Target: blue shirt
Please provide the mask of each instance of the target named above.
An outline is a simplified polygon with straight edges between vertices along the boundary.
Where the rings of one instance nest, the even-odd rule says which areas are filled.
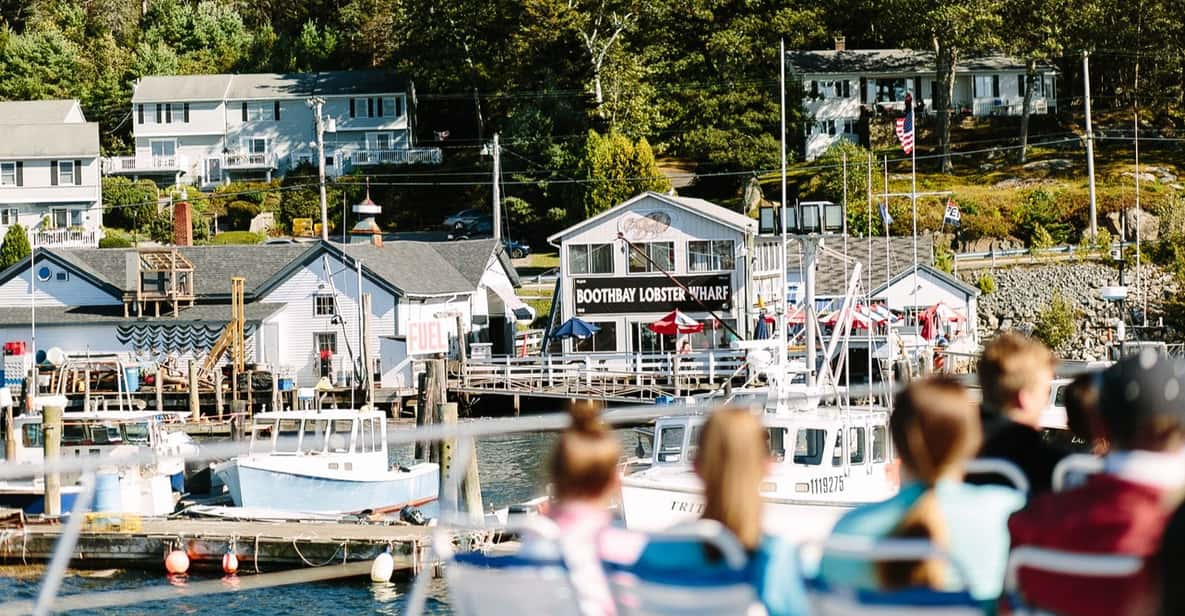
[[[1001,486],[980,486],[951,481],[940,481],[935,487],[939,505],[946,526],[950,544],[947,549],[951,558],[970,579],[965,580],[966,588],[976,600],[993,601],[1001,595],[1010,544],[1007,522],[1010,515],[1024,506],[1026,497],[1019,491]],[[833,534],[883,538],[891,533],[925,490],[923,484],[913,483],[902,487],[898,494],[884,502],[866,505],[845,514],[834,527]],[[824,555],[819,566],[819,574],[823,581],[861,589],[878,589],[873,564],[864,561]],[[956,574],[948,577],[951,591],[963,589]]]
[[[750,557],[745,569],[746,576],[754,586],[758,597],[770,616],[798,616],[807,614],[809,610],[798,564],[798,553],[795,545],[783,539],[772,536],[765,536],[755,552]],[[638,565],[660,569],[683,570],[703,570],[715,567],[724,568],[726,564],[708,560],[702,543],[694,541],[661,541],[648,544],[637,561]]]

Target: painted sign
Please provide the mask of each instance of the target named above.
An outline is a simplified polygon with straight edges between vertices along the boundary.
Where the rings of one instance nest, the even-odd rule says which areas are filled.
[[[677,309],[687,312],[708,310],[719,311],[729,311],[732,305],[732,289],[730,274],[709,274],[694,276],[678,276],[674,277],[683,287],[664,276],[601,278],[577,278],[573,281],[575,313],[579,315],[631,313],[664,313]]]
[[[629,241],[638,241],[656,238],[665,233],[670,227],[672,223],[671,215],[667,212],[661,211],[653,211],[644,213],[626,213],[618,220],[618,229]]]
[[[451,329],[448,322],[444,319],[434,319],[421,321],[409,321],[406,338],[407,342],[407,351],[409,355],[423,355],[449,352],[449,341]]]

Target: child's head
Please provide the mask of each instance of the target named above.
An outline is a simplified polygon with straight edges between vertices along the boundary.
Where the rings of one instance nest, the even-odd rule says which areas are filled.
[[[572,423],[561,435],[552,455],[550,469],[554,495],[559,501],[606,500],[617,485],[617,466],[621,456],[620,444],[600,418],[600,406],[590,401],[574,401],[569,409]]]
[[[1055,357],[1040,341],[1011,332],[1005,332],[990,341],[984,348],[979,361],[977,372],[982,392],[982,400],[985,411],[1005,414],[1014,421],[1034,427],[1039,426],[1041,412],[1049,406],[1050,386],[1054,374]]]

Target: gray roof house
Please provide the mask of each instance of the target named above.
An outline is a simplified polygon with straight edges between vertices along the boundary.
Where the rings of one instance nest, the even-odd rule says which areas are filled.
[[[354,168],[379,165],[434,164],[441,162],[441,149],[415,147],[415,116],[416,98],[414,84],[405,77],[382,69],[303,73],[144,76],[133,86],[132,109],[135,154],[106,159],[105,173],[208,186],[226,182],[232,178],[271,177],[301,164],[317,165],[315,115],[310,99],[323,100],[322,119],[326,172],[333,177]]]
[[[6,233],[10,225],[19,224],[26,229],[33,244],[46,246],[96,246],[101,236],[102,222],[99,134],[98,123],[87,122],[77,100],[50,100],[46,101],[0,101],[0,234]]]
[[[789,94],[792,98],[799,93],[808,118],[805,128],[805,156],[814,159],[839,139],[868,144],[868,122],[903,115],[905,94],[912,93],[919,115],[932,114],[937,87],[935,53],[927,50],[890,49],[849,50],[838,37],[835,49],[786,51],[787,72],[794,78],[788,88],[802,89]],[[1025,61],[997,52],[962,59],[956,66],[952,110],[957,114],[979,117],[1021,114],[1027,82]],[[1048,63],[1040,63],[1034,80],[1031,113],[1046,114],[1055,110],[1057,97],[1056,86],[1057,69]]]
[[[512,332],[520,302],[513,295],[519,279],[500,245],[492,239],[445,243],[391,242],[381,246],[323,242],[246,246],[202,246],[176,249],[193,267],[193,305],[180,307],[175,317],[171,310],[140,311],[132,296],[141,272],[135,271],[137,249],[36,249],[34,257],[0,272],[0,334],[4,341],[30,339],[30,320],[36,319],[38,348],[58,347],[67,353],[122,352],[156,358],[203,358],[230,318],[231,277],[244,277],[245,328],[250,362],[293,372],[301,383],[313,384],[318,376],[316,359],[324,349],[333,353],[335,370],[350,371],[358,348],[359,290],[371,295],[371,350],[378,351],[381,339],[405,336],[410,323],[433,319],[439,313],[458,314],[471,327],[465,334],[469,342],[490,342]],[[405,358],[381,358],[383,365],[392,366]],[[36,294],[36,310],[30,310],[30,291]],[[490,292],[499,296],[498,302],[490,302]]]

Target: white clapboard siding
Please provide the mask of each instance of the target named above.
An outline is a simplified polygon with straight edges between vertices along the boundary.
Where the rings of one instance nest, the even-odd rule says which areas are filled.
[[[49,281],[36,280],[36,304],[59,306],[83,306],[122,305],[121,298],[116,297],[53,262],[47,261],[36,261],[34,270],[41,271],[44,267],[49,270]],[[26,269],[4,283],[0,285],[0,307],[20,307],[29,306],[30,302],[29,287],[30,273],[26,265]],[[67,280],[58,280],[58,274],[66,271]]]

